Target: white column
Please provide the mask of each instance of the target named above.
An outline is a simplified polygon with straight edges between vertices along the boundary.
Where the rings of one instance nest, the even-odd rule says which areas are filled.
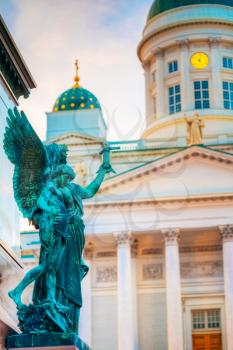
[[[151,117],[152,116],[154,112],[152,106],[151,86],[151,84],[152,78],[151,80],[150,64],[148,63],[144,63],[143,65],[145,80],[145,101],[146,111],[146,115],[147,127],[150,123]]]
[[[183,350],[183,327],[182,312],[181,289],[180,267],[179,258],[179,249],[178,245],[179,235],[179,230],[173,229],[168,229],[163,231],[164,238],[165,242],[165,250],[166,272],[166,289],[167,311],[167,320],[168,342],[168,350]]]
[[[162,117],[166,114],[166,110],[167,110],[166,106],[168,106],[168,102],[169,101],[165,102],[165,95],[167,96],[166,91],[165,93],[164,74],[164,54],[163,50],[160,49],[155,53],[156,57],[156,101],[157,105],[156,110],[157,110],[156,115],[158,119]]]
[[[233,225],[227,225],[219,227],[223,243],[223,253],[224,275],[224,280],[225,300],[225,304],[226,326],[226,336],[227,350],[233,350],[233,292]]]
[[[137,339],[135,339],[135,332],[134,309],[133,286],[133,278],[132,274],[133,270],[132,264],[131,249],[132,238],[130,234],[126,233],[121,233],[116,235],[118,246],[118,349],[120,350],[125,349],[130,350],[134,350],[138,349],[137,344]]]
[[[210,61],[212,76],[211,92],[212,98],[212,108],[218,109],[222,109],[223,107],[223,94],[221,74],[221,64],[222,64],[220,48],[219,49],[220,38],[216,38],[212,37],[214,38],[209,38],[209,42],[211,54]]]
[[[182,41],[178,41],[178,42],[180,46],[180,66],[179,68],[181,76],[181,86],[182,106],[182,111],[188,111],[194,109],[193,105],[192,92],[193,90],[191,85],[190,74],[190,66],[188,63],[190,59],[189,56],[189,41],[187,40],[180,40]]]
[[[85,277],[82,282],[82,287],[83,305],[81,309],[79,327],[79,336],[85,343],[91,347],[92,345],[92,299],[91,286],[92,270],[93,248],[92,244],[88,244],[84,251],[84,257],[85,261],[89,268],[89,272],[88,273]]]

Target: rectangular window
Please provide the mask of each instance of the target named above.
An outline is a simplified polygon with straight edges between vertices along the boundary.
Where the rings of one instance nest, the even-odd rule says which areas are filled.
[[[219,310],[210,310],[207,312],[208,328],[220,328],[220,314]]]
[[[171,114],[182,111],[181,110],[181,96],[180,85],[177,85],[169,87],[168,91],[169,101],[169,113]]]
[[[228,57],[224,56],[223,59],[223,67],[229,69],[233,69],[233,59],[232,57]]]
[[[204,329],[205,327],[205,312],[203,311],[194,311],[193,314],[193,329]]]
[[[210,310],[196,310],[192,312],[192,326],[193,330],[212,329],[218,329],[221,327],[220,320],[220,310],[218,309],[212,309]]]
[[[206,109],[210,108],[209,95],[209,82],[204,80],[202,81],[194,81],[194,93],[195,109]]]
[[[233,82],[231,82],[223,81],[223,93],[224,107],[225,109],[229,109],[233,110]]]
[[[168,63],[168,72],[169,74],[174,72],[177,71],[178,71],[178,62],[179,61],[175,60]]]

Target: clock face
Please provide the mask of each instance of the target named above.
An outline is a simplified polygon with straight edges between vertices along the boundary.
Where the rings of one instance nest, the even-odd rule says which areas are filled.
[[[209,62],[209,58],[207,54],[203,52],[196,52],[198,53],[194,53],[191,57],[191,63],[194,68],[199,69],[203,69],[208,66]]]

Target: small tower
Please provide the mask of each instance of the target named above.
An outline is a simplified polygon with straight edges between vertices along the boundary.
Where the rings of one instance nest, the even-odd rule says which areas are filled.
[[[203,145],[228,143],[232,142],[233,116],[233,60],[232,47],[233,43],[232,34],[233,0],[154,0],[148,15],[141,42],[138,47],[138,56],[142,63],[145,74],[146,108],[146,130],[141,137],[159,140],[160,147],[177,146],[187,146],[187,123],[184,117],[193,118],[197,112],[205,125],[203,132]]]
[[[47,112],[47,138],[48,140],[63,134],[71,132],[79,132],[87,135],[105,139],[107,127],[103,117],[101,106],[96,96],[89,91],[80,86],[80,82],[78,60],[76,60],[75,63],[76,74],[75,74],[73,87],[63,92],[56,100],[52,112]]]

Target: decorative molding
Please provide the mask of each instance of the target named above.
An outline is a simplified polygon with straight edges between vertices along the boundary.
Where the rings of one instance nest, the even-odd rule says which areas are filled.
[[[161,255],[163,253],[163,249],[159,248],[144,248],[143,250],[142,248],[141,255]]]
[[[208,245],[206,246],[186,246],[180,247],[180,253],[189,253],[206,252],[213,252],[222,251],[222,245]]]
[[[115,266],[98,266],[96,269],[96,282],[99,283],[109,283],[116,282],[117,280],[117,267]]]
[[[215,277],[219,277],[223,276],[223,262],[219,260],[220,261],[211,261],[191,262],[182,262],[181,265],[181,277],[184,278],[194,278]]]
[[[97,252],[96,257],[99,258],[103,258],[116,257],[116,255],[117,255],[115,251],[100,251],[102,252]]]
[[[202,25],[204,24],[202,23],[214,25],[213,24],[219,25],[220,24],[225,25],[227,24],[221,21],[223,20],[206,20],[206,19],[202,21],[195,19],[197,20],[192,19],[192,22],[188,23],[177,23],[169,25],[163,26],[163,28],[155,30],[144,37],[143,38],[139,44],[138,47],[137,51],[139,59],[142,60],[141,53],[142,47],[149,41],[154,37],[158,35],[167,31],[171,31],[174,28],[185,28],[186,31],[188,26],[195,26],[196,28],[199,24]],[[232,23],[228,22],[227,25],[232,27],[233,25]],[[231,39],[227,39],[223,40],[231,43]],[[195,39],[197,40],[192,40],[192,42],[198,41],[200,39]]]
[[[24,61],[9,32],[7,27],[2,18],[0,18],[0,67],[1,75],[5,80],[10,88],[11,95],[12,93],[17,100],[21,96],[28,97],[30,93],[30,89],[37,87]]]
[[[178,242],[180,239],[180,230],[178,229],[169,228],[169,229],[162,230],[162,235],[163,233],[164,241],[167,243],[165,244],[172,243],[178,243]]]
[[[163,265],[162,263],[160,264],[144,264],[142,268],[142,272],[143,280],[159,280],[163,279]]]
[[[97,207],[101,208],[114,207],[118,207],[120,208],[128,206],[129,207],[137,206],[138,207],[147,205],[151,206],[152,205],[159,207],[165,204],[176,205],[177,203],[181,204],[196,203],[200,204],[201,203],[212,203],[218,201],[224,202],[233,200],[233,195],[225,194],[221,194],[219,195],[195,195],[188,197],[178,197],[168,198],[152,199],[148,199],[133,201],[124,200],[120,201],[112,202],[88,202],[84,203],[84,207],[87,208]]]
[[[224,241],[222,242],[233,241],[233,225],[225,225],[223,226],[219,226],[220,233],[221,239]]]

